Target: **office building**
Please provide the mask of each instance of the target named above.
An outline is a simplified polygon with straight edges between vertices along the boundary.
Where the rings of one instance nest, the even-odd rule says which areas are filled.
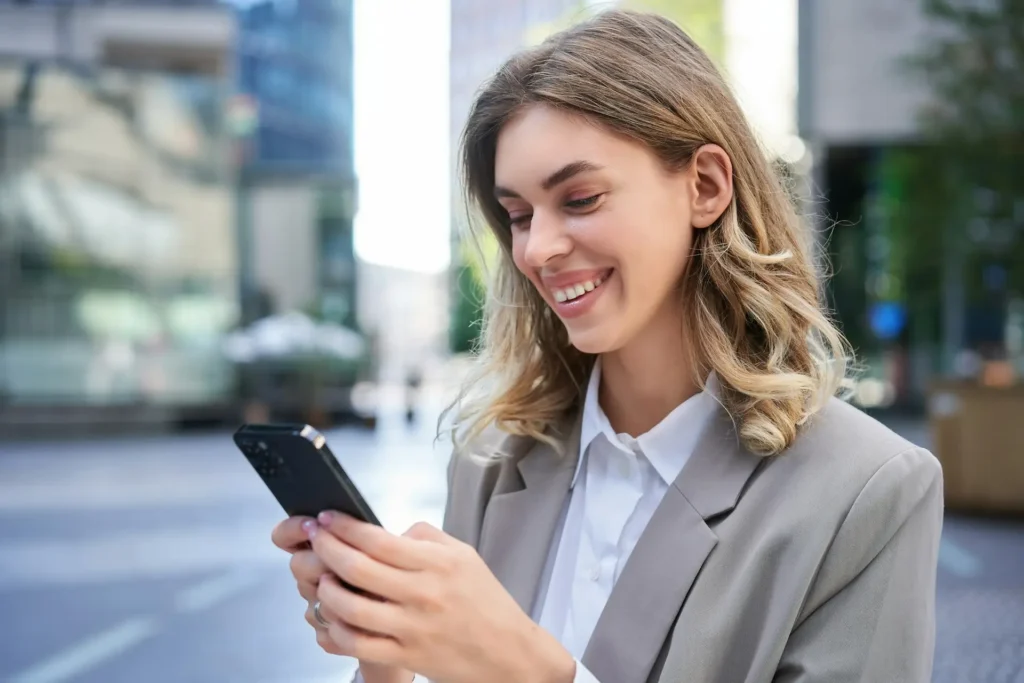
[[[352,230],[357,194],[353,150],[353,12],[351,0],[262,1],[240,7],[237,76],[238,97],[249,103],[254,115],[254,128],[245,134],[241,159],[242,184],[240,233],[243,239],[243,289],[260,304],[246,316],[249,320],[264,312],[313,309],[328,319],[350,326],[356,326],[356,273]]]
[[[235,32],[232,14],[213,3],[0,3],[0,430],[34,421],[69,426],[78,419],[92,420],[97,409],[118,422],[167,419],[172,408],[217,404],[231,391],[231,376],[217,349],[218,337],[237,318],[237,277],[231,144],[223,125],[223,102],[231,69]]]

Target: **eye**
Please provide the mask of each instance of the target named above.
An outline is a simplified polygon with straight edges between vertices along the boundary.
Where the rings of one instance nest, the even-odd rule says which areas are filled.
[[[595,206],[603,196],[603,194],[597,194],[588,197],[570,200],[565,203],[566,206],[571,209],[586,209]]]
[[[514,214],[516,215],[509,214],[509,226],[512,228],[516,228],[523,229],[529,226],[529,224],[532,218],[532,214]]]

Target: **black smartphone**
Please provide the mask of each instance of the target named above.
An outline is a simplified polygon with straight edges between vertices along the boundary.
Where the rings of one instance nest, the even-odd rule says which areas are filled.
[[[379,520],[329,448],[325,437],[311,426],[302,424],[245,424],[237,430],[233,437],[235,443],[256,471],[288,516],[304,516],[315,517],[322,511],[336,510],[366,522],[380,526]]]

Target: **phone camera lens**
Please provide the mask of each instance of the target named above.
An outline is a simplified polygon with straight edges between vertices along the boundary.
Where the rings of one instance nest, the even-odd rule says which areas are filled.
[[[259,475],[265,479],[278,478],[289,475],[289,471],[285,464],[285,459],[266,442],[262,441],[243,441],[240,445],[242,451],[250,461]]]

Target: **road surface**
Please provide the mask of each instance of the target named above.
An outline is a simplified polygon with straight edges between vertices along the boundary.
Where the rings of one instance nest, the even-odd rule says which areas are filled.
[[[0,681],[19,683],[313,683],[346,680],[353,663],[320,652],[302,615],[305,608],[289,576],[286,557],[269,544],[269,532],[282,514],[225,433],[217,434],[0,445]],[[1024,525],[1019,523],[948,518],[941,559],[935,682],[1024,683]],[[432,447],[430,425],[409,431],[400,423],[384,421],[376,434],[358,430],[328,432],[329,442],[389,528],[404,529],[420,518],[439,525],[443,509],[446,451]]]

